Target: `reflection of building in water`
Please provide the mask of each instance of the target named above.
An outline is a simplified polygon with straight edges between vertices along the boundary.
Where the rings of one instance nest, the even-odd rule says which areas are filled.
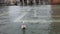
[[[16,4],[16,0],[0,0],[0,5],[4,5],[2,6],[7,5],[15,5]]]
[[[54,4],[60,4],[60,0],[51,0],[51,3]]]
[[[50,0],[0,0],[0,5],[2,3],[6,3],[8,5],[18,5],[16,4],[25,5],[45,5],[50,3]]]
[[[43,5],[54,4],[60,4],[60,0],[0,0],[0,5]]]
[[[15,0],[7,0],[6,3],[7,1],[7,5],[17,5],[17,1]]]
[[[0,6],[3,5],[5,5],[5,0],[0,0]]]
[[[50,0],[20,0],[20,4],[24,5],[28,4],[29,5],[35,5],[33,4],[40,5],[38,4],[43,5],[44,4],[45,5],[50,3]]]

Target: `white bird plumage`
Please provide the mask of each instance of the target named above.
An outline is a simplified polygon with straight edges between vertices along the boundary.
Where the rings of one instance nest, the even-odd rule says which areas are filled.
[[[26,29],[26,25],[24,21],[23,22],[21,26],[22,29]]]

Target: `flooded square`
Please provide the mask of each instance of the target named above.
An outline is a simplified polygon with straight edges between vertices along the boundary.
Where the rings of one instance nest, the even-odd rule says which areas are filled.
[[[59,5],[39,5],[35,6],[0,6],[0,34],[60,34],[60,15],[59,10],[60,12],[59,8],[60,9]],[[23,20],[27,26],[26,30],[25,31],[21,29],[21,27]]]

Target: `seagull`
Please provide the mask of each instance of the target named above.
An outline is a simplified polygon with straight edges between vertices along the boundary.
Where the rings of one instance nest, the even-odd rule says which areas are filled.
[[[21,26],[21,29],[25,30],[27,28],[25,23],[24,20]]]

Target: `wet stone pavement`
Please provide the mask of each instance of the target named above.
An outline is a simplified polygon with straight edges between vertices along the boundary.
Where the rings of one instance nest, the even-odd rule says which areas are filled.
[[[0,13],[0,34],[50,34],[51,33],[51,34],[55,34],[55,33],[52,33],[52,32],[56,32],[54,31],[55,30],[54,27],[52,27],[55,23],[53,22],[53,17],[52,17],[54,15],[52,14],[52,8],[51,8],[52,6],[51,5],[41,5],[41,6],[4,6],[0,8],[0,12],[3,11],[2,13]],[[24,31],[21,29],[22,21],[24,21],[26,24],[27,25],[27,29]],[[51,32],[51,31],[53,31]],[[55,19],[55,18],[54,19]],[[55,26],[56,27],[56,26]],[[58,32],[58,31],[57,32]]]

